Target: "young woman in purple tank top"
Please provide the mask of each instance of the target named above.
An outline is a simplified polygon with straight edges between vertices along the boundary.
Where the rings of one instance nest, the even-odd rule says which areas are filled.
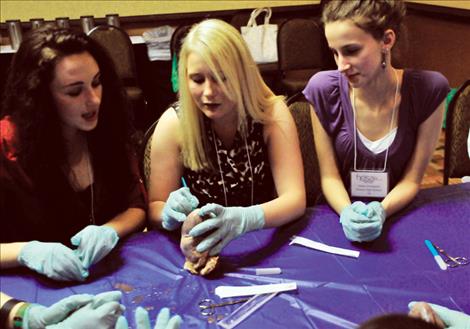
[[[397,41],[401,21],[405,14],[405,5],[400,1],[330,1],[324,4],[322,19],[325,25],[326,38],[339,70],[321,72],[312,77],[303,93],[312,106],[311,112],[316,148],[320,165],[322,189],[327,201],[338,214],[346,237],[352,241],[371,241],[380,236],[385,219],[405,207],[417,194],[426,167],[436,146],[444,111],[444,100],[449,88],[447,80],[438,72],[395,69],[391,63],[391,51]]]

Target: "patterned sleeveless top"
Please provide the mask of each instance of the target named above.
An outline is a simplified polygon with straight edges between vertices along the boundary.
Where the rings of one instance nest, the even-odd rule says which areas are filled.
[[[205,135],[208,141],[208,155],[214,169],[206,169],[197,172],[185,167],[183,175],[192,194],[198,198],[200,206],[210,203],[216,203],[226,206],[248,206],[272,200],[276,196],[268,155],[268,151],[263,136],[263,125],[259,123],[254,123],[252,119],[248,118],[246,144],[242,135],[237,131],[233,145],[227,149],[211,128],[210,120],[204,116]],[[178,114],[179,109],[176,103],[174,107]],[[253,190],[253,201],[252,198],[252,188]]]

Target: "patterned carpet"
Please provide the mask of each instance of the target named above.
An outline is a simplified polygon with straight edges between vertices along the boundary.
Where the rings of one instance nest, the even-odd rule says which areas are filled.
[[[437,146],[430,163],[427,168],[421,185],[422,188],[427,188],[439,186],[443,186],[443,179],[444,157],[444,150],[445,132],[446,131],[442,130]],[[449,179],[449,184],[455,184],[461,182],[460,178]]]

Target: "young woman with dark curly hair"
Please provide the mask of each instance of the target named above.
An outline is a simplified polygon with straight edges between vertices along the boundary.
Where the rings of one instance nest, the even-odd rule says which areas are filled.
[[[2,268],[24,265],[56,280],[84,280],[88,275],[88,268],[108,254],[121,238],[144,227],[146,203],[145,191],[138,172],[136,159],[130,143],[130,128],[125,95],[109,58],[96,43],[85,35],[51,26],[46,26],[35,30],[25,38],[14,58],[8,77],[2,105],[0,152],[2,167],[0,178],[2,206],[1,257]]]

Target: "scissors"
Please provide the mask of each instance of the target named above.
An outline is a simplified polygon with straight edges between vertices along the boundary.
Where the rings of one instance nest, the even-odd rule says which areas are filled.
[[[444,249],[441,248],[436,245],[433,244],[434,246],[438,251],[440,253],[444,256],[444,260],[447,265],[452,268],[469,264],[470,262],[466,257],[456,256],[458,257],[453,257],[447,254]]]
[[[215,303],[213,300],[209,299],[205,299],[201,300],[198,304],[201,315],[208,316],[212,315],[215,313],[215,309],[216,307],[220,307],[242,303],[243,303],[249,300],[249,298],[245,298],[237,300],[220,303]]]

